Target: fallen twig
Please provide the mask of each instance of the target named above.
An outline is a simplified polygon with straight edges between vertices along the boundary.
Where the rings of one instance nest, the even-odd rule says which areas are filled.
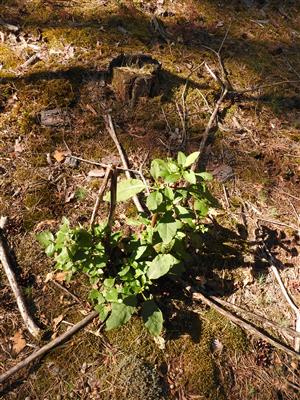
[[[105,118],[106,126],[109,133],[115,144],[121,158],[125,173],[126,176],[129,180],[131,177],[130,172],[127,160],[125,156],[124,152],[118,139],[115,131],[111,116],[108,114]],[[133,200],[136,207],[139,212],[144,212],[144,209],[137,196],[136,194],[134,197],[133,195]],[[140,175],[140,173],[138,170],[138,174]]]
[[[16,299],[17,305],[25,325],[27,329],[34,338],[40,338],[41,334],[41,330],[35,323],[29,313],[22,293],[18,285],[16,277],[13,268],[8,245],[4,236],[3,232],[6,221],[6,218],[2,217],[0,219],[0,260],[2,264],[10,285]]]
[[[270,266],[272,272],[276,279],[278,283],[282,293],[290,307],[294,312],[295,313],[296,321],[295,328],[297,332],[300,332],[300,310],[292,298],[289,294],[283,282],[279,272],[276,266],[276,262],[273,256],[269,250],[263,238],[262,239],[262,244],[263,250],[266,256],[266,260],[267,260]],[[296,337],[294,346],[295,350],[299,353],[300,349],[300,341],[298,337]],[[259,226],[256,221],[257,228],[260,229],[260,226]]]
[[[288,354],[294,358],[300,361],[300,354],[295,351],[289,347],[283,344],[266,334],[261,331],[252,324],[237,316],[229,311],[224,309],[216,300],[213,300],[208,296],[200,292],[192,291],[193,299],[196,300],[200,300],[214,309],[237,325],[257,336],[269,343],[273,346],[279,349]],[[200,312],[200,310],[194,309],[195,312]]]
[[[108,221],[107,226],[110,232],[112,227],[115,213],[117,198],[117,181],[118,171],[115,169],[113,169],[111,175],[110,197],[110,205]]]
[[[300,80],[282,80],[284,81],[280,81],[268,84],[258,85],[254,86],[254,87],[242,90],[231,90],[230,93],[236,94],[238,95],[256,91],[262,89],[271,87],[280,86],[286,84],[295,83],[299,84],[300,82]]]
[[[212,51],[217,56],[219,64],[221,70],[222,80],[218,75],[212,71],[210,67],[205,63],[206,68],[213,78],[213,79],[217,81],[221,87],[222,90],[218,100],[214,108],[207,125],[204,132],[198,151],[199,151],[199,155],[197,159],[192,166],[192,171],[195,171],[200,159],[213,124],[215,121],[221,105],[223,101],[226,97],[229,91],[232,87],[228,79],[227,73],[221,56],[221,52],[229,32],[230,25],[226,32],[218,51],[216,51],[208,47],[203,46]]]
[[[80,157],[74,156],[76,155],[71,155],[70,157],[81,162],[87,163],[87,164],[99,166],[103,168],[107,168],[111,165],[99,162],[92,160],[88,160]],[[115,168],[118,170],[123,171],[127,171],[137,175],[140,175],[140,171],[132,169],[116,166]]]
[[[236,305],[232,303],[219,298],[215,296],[210,296],[211,299],[217,302],[226,307],[230,307],[234,309],[236,311],[240,313],[243,313],[250,316],[259,321],[264,325],[279,331],[286,334],[291,338],[298,337],[300,337],[300,333],[290,328],[281,326],[274,322],[262,316],[250,311]]]
[[[96,201],[94,207],[90,222],[90,227],[93,228],[96,216],[99,209],[100,204],[103,198],[104,193],[108,183],[109,178],[111,174],[112,168],[113,167],[109,166],[106,168],[106,172],[101,186],[99,189]]]
[[[13,367],[1,375],[0,376],[0,384],[2,384],[10,377],[21,369],[29,365],[33,361],[43,356],[51,350],[59,345],[72,336],[91,322],[95,318],[99,315],[97,311],[92,311],[84,318],[64,333],[48,343]]]
[[[216,104],[206,127],[201,141],[198,149],[199,153],[199,155],[197,159],[193,165],[192,166],[192,171],[195,171],[197,167],[199,161],[201,157],[207,140],[212,127],[215,120],[219,111],[221,105],[228,92],[228,88],[224,88],[222,91],[220,96]]]
[[[82,305],[83,303],[75,294],[69,291],[66,287],[62,285],[58,282],[54,280],[50,280],[49,282],[50,282],[56,286],[58,288],[63,291],[75,301],[80,304]]]

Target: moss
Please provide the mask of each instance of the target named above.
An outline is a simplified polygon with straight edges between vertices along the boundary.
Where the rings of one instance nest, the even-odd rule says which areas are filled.
[[[214,310],[210,309],[209,311],[205,313],[205,318],[209,326],[210,330],[222,343],[226,347],[229,352],[245,352],[248,348],[248,341],[246,335],[243,330],[230,322],[229,320],[222,316]]]
[[[182,367],[184,374],[178,384],[187,388],[188,392],[194,395],[200,395],[204,397],[208,400],[212,400],[217,398],[220,400],[224,398],[222,396],[218,397],[220,394],[217,370],[211,351],[213,336],[208,326],[204,326],[201,331],[200,341],[195,343],[190,337],[182,336],[175,342],[173,341],[169,342],[167,348],[168,355],[172,358],[178,358],[182,360]]]
[[[53,107],[67,107],[72,105],[76,99],[76,95],[72,83],[67,79],[55,79],[48,81],[44,81],[40,88],[41,92],[40,105],[48,108]]]
[[[97,42],[100,38],[98,29],[86,27],[82,28],[61,28],[56,27],[54,28],[44,29],[43,33],[43,37],[47,40],[50,47],[64,47],[71,44],[72,45],[78,47],[93,48],[97,46]]]
[[[106,335],[110,342],[112,346],[122,352],[129,354],[134,354],[150,362],[155,358],[155,360],[159,351],[153,339],[146,329],[141,319],[137,317],[133,317],[126,325],[116,330],[108,331]]]
[[[21,62],[21,61],[20,57],[16,54],[16,52],[7,45],[3,43],[0,43],[0,61],[3,66],[2,65],[2,69],[0,72],[0,77],[5,77],[9,76],[9,73],[11,69],[15,69]]]

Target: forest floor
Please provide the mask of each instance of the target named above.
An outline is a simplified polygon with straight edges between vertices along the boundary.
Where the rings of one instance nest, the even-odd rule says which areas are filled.
[[[61,275],[52,273],[53,267],[36,240],[36,233],[46,229],[56,230],[64,215],[75,225],[88,223],[92,212],[100,179],[89,177],[89,171],[95,167],[81,163],[74,167],[66,162],[69,151],[79,157],[106,163],[115,162],[118,154],[106,130],[103,115],[111,113],[117,133],[133,168],[139,169],[142,164],[146,175],[153,157],[176,156],[178,149],[188,153],[197,150],[210,115],[220,95],[220,88],[206,67],[220,74],[220,64],[214,52],[221,48],[221,55],[232,90],[221,105],[216,123],[207,142],[200,166],[216,177],[209,187],[221,205],[215,212],[204,239],[205,249],[199,260],[198,283],[210,293],[272,320],[281,326],[295,328],[295,318],[258,247],[262,237],[277,261],[284,284],[296,303],[300,306],[300,147],[300,5],[298,1],[233,0],[228,2],[208,0],[115,1],[95,0],[0,0],[0,214],[9,217],[6,233],[18,264],[19,282],[36,319],[42,326],[51,330],[54,337],[82,318],[90,310],[86,298],[87,282],[78,279],[69,283],[64,282]],[[300,390],[299,365],[292,358],[237,327],[213,310],[185,298],[184,294],[167,287],[161,298],[167,318],[164,350],[158,346],[137,317],[119,330],[99,333],[100,323],[96,321],[28,369],[17,374],[1,390],[2,399],[127,399],[135,400],[170,399],[257,400],[298,399]],[[110,62],[121,53],[150,55],[161,63],[160,91],[157,96],[140,98],[132,105],[120,100],[105,74]],[[19,362],[39,346],[25,330],[4,272],[0,275],[0,374]],[[56,126],[45,126],[41,117],[46,110],[63,109],[64,121]],[[265,327],[264,332],[293,347],[291,338]],[[58,286],[63,285],[82,300],[77,302]],[[134,208],[129,204],[120,213],[134,214]],[[184,149],[180,144],[183,131],[187,133]],[[185,112],[184,126],[181,119],[184,108]]]

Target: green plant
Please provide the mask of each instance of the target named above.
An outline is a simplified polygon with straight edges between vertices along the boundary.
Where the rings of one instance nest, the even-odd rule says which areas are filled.
[[[134,195],[143,191],[147,192],[146,203],[149,213],[142,213],[134,219],[128,219],[127,223],[134,227],[135,232],[125,236],[121,231],[113,232],[106,224],[96,225],[88,229],[81,226],[71,228],[68,220],[64,218],[59,230],[54,236],[49,230],[38,234],[38,240],[45,248],[46,255],[54,257],[56,268],[67,272],[70,280],[73,274],[83,273],[87,275],[93,288],[88,296],[99,312],[100,320],[106,320],[107,330],[119,327],[127,322],[133,314],[139,311],[148,330],[154,335],[159,335],[163,327],[163,316],[153,296],[153,289],[161,284],[159,279],[167,275],[181,274],[194,261],[193,254],[198,245],[202,234],[206,229],[200,220],[207,215],[213,199],[207,190],[205,182],[212,179],[210,173],[194,173],[191,167],[200,153],[196,152],[186,156],[179,151],[177,159],[156,159],[152,161],[150,172],[153,184],[149,189],[141,179],[122,179],[117,186],[117,201],[125,201]],[[110,192],[103,199],[110,202]]]

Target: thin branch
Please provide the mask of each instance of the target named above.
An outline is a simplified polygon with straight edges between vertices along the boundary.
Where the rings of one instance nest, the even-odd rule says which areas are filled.
[[[99,166],[104,168],[108,168],[110,165],[91,160],[89,160],[79,157],[72,155],[70,157],[76,160],[89,164]],[[122,171],[127,171],[137,175],[140,175],[140,172],[137,170],[121,167],[117,166],[116,169]]]
[[[257,85],[251,88],[246,89],[242,90],[231,90],[230,93],[237,94],[243,94],[256,91],[262,89],[272,87],[280,86],[285,84],[296,83],[300,84],[300,80],[282,80],[284,81],[280,81],[268,84],[261,85]]]
[[[90,228],[93,228],[96,216],[99,209],[100,203],[102,202],[104,193],[106,188],[111,174],[112,168],[113,167],[109,166],[106,168],[106,172],[101,186],[99,189],[91,218],[90,223]]]
[[[269,250],[263,238],[262,239],[262,246],[268,262],[270,266],[272,272],[278,283],[282,293],[290,307],[294,312],[295,314],[296,322],[295,327],[297,332],[300,332],[300,310],[288,292],[283,282],[280,274],[276,266],[276,262],[273,256]],[[294,346],[296,351],[299,352],[300,348],[300,342],[299,338],[295,338],[295,341]],[[256,221],[256,225],[260,230],[261,228],[257,223]]]
[[[112,227],[114,219],[115,212],[117,199],[117,178],[118,172],[115,168],[114,170],[113,168],[111,176],[110,196],[110,207],[108,221],[107,225],[109,230],[110,231]]]
[[[128,179],[132,178],[131,177],[129,168],[128,163],[123,150],[119,141],[116,134],[112,120],[111,116],[109,114],[105,117],[106,127],[109,133],[115,144],[120,156],[124,168],[123,169]],[[144,212],[144,209],[137,196],[136,194],[134,197],[133,195],[133,200],[135,204],[138,211],[140,212]]]
[[[75,301],[80,304],[83,305],[83,304],[82,300],[73,293],[69,291],[66,287],[62,285],[58,282],[54,280],[50,280],[50,282],[58,288],[63,291]]]
[[[243,313],[259,321],[264,325],[279,331],[286,334],[290,337],[292,338],[296,337],[300,337],[300,333],[293,329],[286,327],[281,326],[274,322],[262,316],[257,314],[238,306],[237,305],[219,298],[215,296],[210,296],[211,299],[217,302],[226,307],[230,307],[234,309],[236,311],[240,313]]]
[[[300,361],[300,354],[295,351],[289,347],[283,344],[266,334],[261,331],[253,325],[240,317],[235,315],[229,311],[224,309],[217,301],[213,300],[208,296],[202,293],[193,291],[193,298],[196,300],[200,300],[206,304],[213,308],[222,315],[237,325],[248,331],[252,334],[257,336],[269,343],[273,346],[288,354],[294,358]],[[199,313],[199,310],[195,309],[194,311]]]
[[[225,88],[222,92],[216,104],[206,127],[201,141],[199,147],[198,152],[199,150],[199,155],[197,159],[193,165],[192,166],[192,171],[195,171],[197,167],[199,161],[201,157],[207,140],[212,127],[218,113],[221,105],[228,92],[228,88]]]
[[[231,26],[232,22],[230,22],[230,25],[228,27],[224,36],[221,44],[219,48],[217,53],[220,54],[223,48],[225,42],[228,36]]]
[[[86,317],[76,324],[71,328],[55,339],[51,341],[32,354],[16,365],[1,375],[0,376],[0,384],[2,384],[10,377],[21,369],[28,366],[31,362],[43,356],[51,350],[61,344],[72,336],[91,322],[98,316],[98,312],[92,310]]]
[[[17,281],[16,276],[13,270],[12,260],[10,254],[10,250],[3,232],[4,227],[7,219],[2,217],[1,216],[0,233],[0,260],[2,264],[12,290],[16,299],[17,305],[20,312],[22,318],[27,329],[34,338],[40,338],[42,331],[35,323],[30,315],[20,288],[19,287]]]

